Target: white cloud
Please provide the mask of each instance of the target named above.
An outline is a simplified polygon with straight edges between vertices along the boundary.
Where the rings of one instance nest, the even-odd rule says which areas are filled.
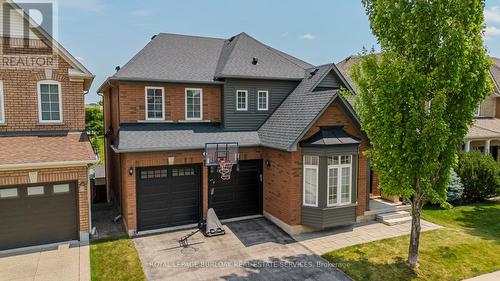
[[[484,16],[486,21],[500,23],[500,7],[496,6],[495,6],[490,9],[486,9],[484,12]]]
[[[306,33],[306,34],[299,36],[299,39],[306,40],[314,40],[316,37],[310,33]]]
[[[154,12],[154,11],[150,9],[140,9],[133,11],[131,14],[132,16],[141,17],[149,16],[155,13]]]
[[[500,36],[500,28],[498,28],[490,26],[491,27],[486,27],[485,32],[485,36],[487,37],[491,37]]]

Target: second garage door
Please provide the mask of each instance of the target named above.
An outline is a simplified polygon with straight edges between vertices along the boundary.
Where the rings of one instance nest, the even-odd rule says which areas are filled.
[[[76,191],[76,183],[45,183],[32,186],[22,186],[0,187],[0,250],[38,245],[78,239],[78,222]]]
[[[261,167],[261,160],[251,160],[247,161],[240,161],[238,167],[233,167],[231,175],[231,179],[227,181],[221,180],[220,175],[217,171],[216,167],[210,168],[209,179],[209,192],[214,194],[209,195],[209,207],[213,208],[220,219],[226,219],[254,215],[258,215],[262,214],[262,200]]]
[[[178,165],[171,166],[139,168],[137,174],[137,207],[138,229],[140,231],[197,223],[201,218],[201,188],[200,165]]]

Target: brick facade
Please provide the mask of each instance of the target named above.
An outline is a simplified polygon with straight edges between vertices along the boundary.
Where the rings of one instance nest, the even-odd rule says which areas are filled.
[[[77,182],[77,188],[79,188],[78,194],[79,220],[79,228],[81,232],[89,232],[89,203],[88,199],[89,194],[88,179],[87,175],[88,171],[86,166],[80,167],[49,168],[43,169],[17,170],[7,171],[0,171],[0,186],[16,185],[31,184],[29,173],[34,172],[38,172],[37,183],[62,182],[74,181]]]
[[[79,81],[71,82],[67,70],[72,67],[61,56],[57,56],[57,68],[48,70],[33,68],[0,68],[0,80],[3,81],[3,89],[5,116],[5,124],[0,124],[0,132],[7,131],[31,131],[54,130],[65,130],[82,131],[85,126],[84,99],[84,93],[83,82]],[[61,83],[62,110],[63,124],[40,124],[39,120],[38,105],[38,95],[37,82],[44,80],[53,80]],[[50,50],[42,49],[38,52],[42,54],[51,54]],[[19,52],[23,55],[23,48]]]
[[[203,120],[208,120],[212,122],[221,122],[221,97],[222,87],[218,85],[179,84],[163,83],[122,83],[119,83],[119,117],[120,123],[125,122],[135,122],[139,120],[145,120],[145,86],[159,87],[163,87],[165,99],[164,103],[165,109],[165,120],[176,122],[181,120],[185,120],[185,88],[201,88],[203,99]]]

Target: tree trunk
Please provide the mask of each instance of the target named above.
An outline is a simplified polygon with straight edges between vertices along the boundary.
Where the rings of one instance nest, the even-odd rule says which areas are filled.
[[[418,194],[412,197],[412,219],[411,232],[409,248],[408,263],[412,269],[416,268],[418,263],[419,246],[420,230],[421,232],[420,218],[421,204],[420,195]]]

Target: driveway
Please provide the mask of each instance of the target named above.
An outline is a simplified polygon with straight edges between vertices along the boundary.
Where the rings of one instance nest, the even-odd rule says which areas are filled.
[[[351,280],[342,272],[297,242],[270,222],[263,218],[228,223],[225,225],[226,235],[206,238],[201,233],[197,233],[189,239],[190,246],[186,248],[181,248],[178,242],[179,238],[193,231],[193,229],[141,237],[134,239],[146,276],[148,280],[180,280],[184,281],[197,280]]]
[[[48,248],[41,250],[12,254],[0,254],[0,281],[88,281],[90,280],[90,270],[89,249],[88,245],[79,246],[77,243],[71,245],[65,244]]]

